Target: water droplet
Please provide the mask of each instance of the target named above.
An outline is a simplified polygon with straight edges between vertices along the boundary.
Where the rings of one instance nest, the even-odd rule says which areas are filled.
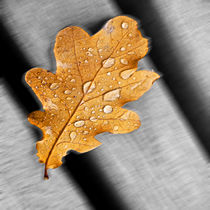
[[[71,91],[70,90],[66,90],[65,89],[64,94],[68,94],[66,95],[71,94]]]
[[[79,116],[75,117],[78,119],[81,117]]]
[[[104,101],[113,101],[120,97],[120,89],[115,89],[117,90],[113,90],[108,92],[104,95]]]
[[[127,120],[129,117],[131,112],[128,111],[124,113],[120,118],[121,119]]]
[[[118,126],[114,126],[113,130],[116,131],[120,128]]]
[[[127,22],[123,22],[121,25],[121,26],[123,29],[127,29],[128,27],[129,26]]]
[[[94,50],[92,48],[88,48],[88,51],[91,52]]]
[[[123,79],[127,79],[136,71],[132,69],[130,70],[126,70],[121,72],[120,75]]]
[[[75,82],[76,80],[75,79],[71,79],[70,83],[71,82]]]
[[[94,111],[90,112],[93,114],[96,112]]]
[[[129,47],[131,47],[131,44],[126,45]]]
[[[132,34],[130,32],[128,36],[131,37],[132,37]]]
[[[113,110],[113,109],[110,105],[106,105],[103,109],[104,113],[106,113],[107,114],[112,112]]]
[[[70,139],[73,140],[75,139],[77,135],[76,132],[71,132],[70,135]]]
[[[55,89],[59,88],[59,84],[57,83],[52,83],[50,86],[51,91],[52,90],[56,90]]]
[[[115,61],[115,59],[113,58],[108,58],[108,59],[103,61],[103,67],[105,68],[109,68],[114,65]]]
[[[107,125],[108,123],[108,121],[104,121],[104,125]]]
[[[84,131],[83,134],[87,135],[89,132],[88,131]]]
[[[92,92],[94,90],[96,86],[95,87],[95,82],[92,82],[92,83],[88,91],[88,93]]]
[[[101,52],[104,50],[102,49],[97,50],[100,52]]]
[[[88,139],[84,138],[82,139],[85,141]]]
[[[62,78],[58,76],[57,79],[61,81],[64,80]]]
[[[86,52],[86,55],[88,56],[92,56],[94,55],[90,52]]]
[[[91,83],[91,81],[86,82],[83,86],[83,92],[86,93]]]
[[[73,91],[77,89],[76,88],[72,88]]]
[[[118,84],[120,85],[121,83],[119,80]]]
[[[135,54],[135,52],[131,51],[131,52],[126,53],[129,55]]]
[[[87,111],[88,111],[88,107],[85,107],[84,110]]]
[[[54,97],[57,98],[58,96],[59,95],[55,94]]]
[[[71,100],[71,97],[68,97],[65,99],[70,100]]]
[[[95,122],[98,120],[96,118],[92,116],[91,118],[90,116],[90,121]]]
[[[135,89],[136,88],[140,85],[141,85],[141,82],[137,83],[135,83],[135,84],[131,86],[131,90]]]
[[[122,58],[121,57],[120,61],[122,64],[127,65],[128,63],[128,61],[126,59]]]
[[[103,87],[101,90],[102,91],[104,91]]]
[[[113,76],[112,80],[116,80],[115,76],[114,78]]]
[[[109,72],[107,72],[107,75],[110,76],[112,74]]]
[[[83,61],[86,63],[88,63],[88,60]]]
[[[75,127],[81,127],[86,123],[82,120],[78,121],[77,120],[74,124]]]
[[[125,47],[120,47],[122,48],[119,50],[124,51],[127,49]]]

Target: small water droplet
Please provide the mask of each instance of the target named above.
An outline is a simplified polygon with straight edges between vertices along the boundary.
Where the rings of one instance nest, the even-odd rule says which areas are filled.
[[[109,72],[107,72],[107,75],[110,76],[112,74]]]
[[[120,128],[118,126],[114,126],[113,130],[116,131]]]
[[[136,88],[140,85],[141,85],[141,82],[137,83],[135,83],[135,84],[131,86],[131,90],[135,89]]]
[[[64,94],[69,95],[67,94],[71,94],[71,91],[70,90],[66,90],[65,89]]]
[[[130,32],[128,36],[131,37],[132,37],[132,34]]]
[[[87,111],[88,111],[88,107],[85,107],[84,110]]]
[[[128,61],[126,59],[122,58],[121,57],[120,61],[122,64],[127,65],[128,63]]]
[[[123,22],[121,25],[121,26],[123,29],[127,29],[128,27],[129,26],[127,22]]]
[[[92,82],[92,83],[88,91],[88,93],[92,92],[94,90],[96,86],[95,87],[95,82]]]
[[[104,125],[107,125],[108,123],[108,121],[104,121]]]
[[[81,127],[86,123],[82,120],[78,121],[77,120],[74,124],[75,127]]]
[[[70,139],[73,140],[75,139],[77,135],[76,132],[71,132],[70,135]]]
[[[91,81],[86,82],[83,86],[83,92],[86,93],[91,83]]]
[[[101,52],[104,50],[102,49],[97,50],[100,52]]]
[[[126,45],[129,47],[131,47],[131,44]]]
[[[103,61],[103,67],[105,68],[109,68],[114,65],[115,61],[115,59],[113,58],[108,58],[108,59]]]
[[[51,91],[52,90],[56,90],[55,89],[59,88],[59,84],[57,83],[52,83],[50,86]]]
[[[75,117],[78,119],[81,117],[79,116]]]
[[[92,56],[94,55],[90,52],[86,52],[86,55],[88,56]]]
[[[118,89],[110,91],[105,94],[103,99],[105,100],[103,101],[113,101],[120,97],[120,89]]]
[[[94,50],[92,48],[88,48],[88,51],[91,52]]]
[[[83,61],[86,63],[88,63],[88,60]]]
[[[76,88],[72,88],[73,91],[77,89]]]
[[[55,94],[54,97],[57,98],[58,96],[59,95]]]
[[[70,100],[71,100],[71,97],[68,97],[65,99]]]
[[[88,131],[84,131],[84,132],[82,133],[86,135],[90,133]]]
[[[90,121],[95,122],[98,120],[96,118],[92,116],[91,118],[90,116]],[[91,129],[92,129],[92,128],[91,127]]]
[[[104,91],[103,87],[101,90],[102,91]]]
[[[135,52],[131,51],[131,52],[126,53],[129,55],[135,54]]]
[[[136,71],[132,69],[129,70],[126,70],[121,72],[120,75],[123,79],[127,79]]]
[[[106,113],[107,114],[112,112],[113,110],[113,109],[110,105],[106,105],[103,109],[104,113]]]
[[[71,82],[75,82],[76,80],[75,79],[71,79],[70,83]]]
[[[93,114],[96,112],[94,111],[90,112]]]
[[[127,49],[125,47],[120,47],[122,48],[119,50],[124,51]]]
[[[85,141],[88,139],[84,138],[82,139]]]
[[[120,85],[121,83],[119,80],[118,84]]]
[[[129,117],[131,112],[128,111],[124,113],[120,118],[121,119],[127,120]]]

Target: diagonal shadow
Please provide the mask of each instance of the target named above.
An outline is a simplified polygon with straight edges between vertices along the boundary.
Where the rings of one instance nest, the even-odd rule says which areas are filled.
[[[199,103],[199,110],[194,111],[194,106],[191,105],[197,102],[202,102],[203,100],[202,96],[196,88],[196,85],[189,81],[186,77],[186,73],[181,70],[185,69],[185,65],[182,58],[172,49],[176,49],[177,47],[175,43],[167,37],[170,29],[165,27],[159,10],[155,6],[156,4],[151,0],[144,1],[134,0],[115,0],[115,1],[124,13],[133,15],[141,20],[142,26],[147,36],[151,37],[152,41],[152,47],[150,55],[154,63],[158,70],[164,74],[163,78],[174,96],[180,107],[183,113],[184,113],[192,127],[196,132],[199,138],[204,149],[207,153],[208,157],[210,157],[210,129],[208,129],[210,121],[209,114],[206,109],[206,104]],[[165,52],[170,48],[170,54]],[[164,57],[167,53],[167,59]],[[153,21],[155,16],[155,22]]]
[[[63,164],[63,168],[70,178],[74,180],[85,195],[94,209],[110,209],[125,210],[129,209],[129,208],[120,196],[119,192],[111,185],[108,177],[106,177],[100,168],[100,165],[97,165],[94,160],[94,155],[92,152],[80,155],[72,151],[71,154],[67,155]],[[33,95],[32,91],[26,86],[24,80],[23,82],[23,77],[26,71],[27,71],[32,67],[18,47],[14,39],[7,30],[7,29],[1,21],[0,24],[0,40],[2,45],[0,49],[4,52],[3,57],[3,61],[7,61],[7,69],[3,69],[0,76],[6,81],[8,93],[9,92],[26,115],[30,112],[41,109],[38,102]],[[95,32],[100,28],[101,28],[106,21],[104,20],[94,25],[94,27],[90,28],[90,31]],[[40,133],[35,127],[31,127],[34,131],[38,139],[40,139]]]

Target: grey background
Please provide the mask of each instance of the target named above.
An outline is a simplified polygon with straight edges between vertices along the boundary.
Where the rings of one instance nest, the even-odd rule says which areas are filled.
[[[0,204],[1,209],[78,209],[100,209],[191,210],[210,210],[210,183],[209,172],[210,130],[210,58],[210,1],[173,1],[159,0],[139,1],[135,0],[123,1],[94,0],[26,1],[4,0],[0,2],[1,10],[1,48],[3,52],[0,85]],[[152,51],[139,64],[139,69],[153,69],[162,75],[149,92],[144,95],[140,100],[127,104],[126,108],[136,111],[140,116],[142,124],[140,129],[129,134],[120,135],[102,134],[96,137],[102,142],[102,146],[88,153],[80,155],[75,153],[70,153],[65,159],[65,163],[57,169],[50,171],[50,177],[49,181],[43,181],[43,166],[39,164],[36,156],[35,145],[36,141],[41,138],[41,133],[27,122],[27,113],[39,109],[40,105],[33,94],[24,84],[23,77],[25,72],[32,67],[38,66],[55,72],[54,59],[52,50],[56,33],[63,28],[69,25],[77,25],[94,34],[108,19],[121,14],[127,14],[140,19],[142,29],[151,39]]]

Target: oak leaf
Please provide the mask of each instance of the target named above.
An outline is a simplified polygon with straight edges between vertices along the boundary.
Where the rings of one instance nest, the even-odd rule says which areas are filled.
[[[148,90],[149,90],[155,80],[160,76],[154,72],[145,70],[137,71],[138,60],[144,57],[148,51],[148,40],[142,36],[138,28],[136,21],[126,16],[118,16],[108,21],[102,29],[96,35],[91,36],[81,28],[73,26],[65,28],[57,34],[54,50],[56,61],[56,74],[41,68],[34,68],[27,72],[25,77],[26,81],[36,94],[43,105],[44,111],[36,111],[31,113],[28,118],[30,123],[40,128],[43,132],[43,136],[42,140],[37,142],[36,147],[38,152],[37,155],[41,163],[45,163],[45,178],[48,178],[47,170],[50,168],[58,168],[62,163],[62,159],[66,154],[68,150],[73,150],[83,153],[98,147],[101,143],[94,138],[95,135],[104,132],[110,132],[115,134],[122,133],[127,133],[137,129],[140,125],[139,117],[135,112],[121,108],[126,102],[136,100]]]

